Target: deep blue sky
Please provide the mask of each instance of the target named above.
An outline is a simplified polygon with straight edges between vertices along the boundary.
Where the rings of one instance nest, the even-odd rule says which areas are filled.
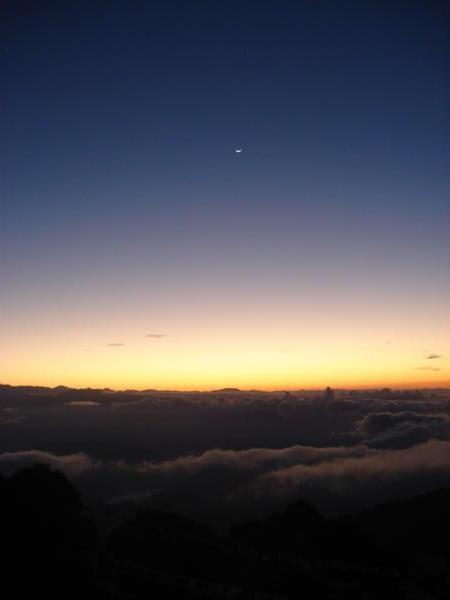
[[[229,295],[230,323],[261,301],[264,306],[247,333],[238,329],[248,343],[269,318],[276,331],[276,314],[302,329],[295,316],[307,312],[313,321],[352,299],[369,314],[375,303],[402,316],[412,300],[410,329],[416,325],[421,306],[436,312],[434,341],[447,323],[441,320],[449,295],[449,49],[449,11],[447,2],[317,1],[278,2],[154,1],[26,2],[18,0],[1,3],[0,45],[1,277],[3,281],[4,353],[15,347],[17,367],[26,363],[22,349],[47,332],[51,347],[60,349],[71,318],[94,331],[101,311],[105,325],[85,344],[114,342],[142,326],[165,330],[180,326],[185,336],[207,327],[198,323],[199,315],[210,314],[207,330],[221,332],[222,316]],[[276,304],[281,290],[288,306]],[[238,158],[232,150],[239,145],[245,150]],[[318,298],[320,312],[310,312]],[[136,322],[128,319],[133,312],[140,315]],[[427,340],[418,335],[417,348]]]

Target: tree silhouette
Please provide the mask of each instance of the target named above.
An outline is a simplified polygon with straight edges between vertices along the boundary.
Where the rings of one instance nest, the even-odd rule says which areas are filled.
[[[4,581],[9,590],[9,597],[21,597],[33,590],[45,590],[46,597],[74,597],[81,586],[92,577],[96,545],[95,532],[92,523],[83,515],[83,505],[77,491],[62,473],[52,470],[47,465],[36,465],[18,472],[11,477],[0,480],[0,521],[3,545],[6,551],[6,577]]]

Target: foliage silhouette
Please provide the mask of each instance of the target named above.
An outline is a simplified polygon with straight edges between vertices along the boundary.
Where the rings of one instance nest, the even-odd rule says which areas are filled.
[[[2,538],[6,556],[4,584],[7,586],[9,597],[23,597],[29,593],[40,589],[45,591],[47,597],[75,597],[81,588],[92,581],[97,550],[94,524],[83,515],[83,506],[78,493],[63,474],[44,465],[36,465],[18,472],[9,478],[1,478],[0,513]]]

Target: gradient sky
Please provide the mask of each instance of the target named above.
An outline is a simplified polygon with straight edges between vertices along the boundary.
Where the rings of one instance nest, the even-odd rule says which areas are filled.
[[[0,9],[0,222],[0,379],[2,383],[180,389],[230,386],[269,388],[382,385],[450,385],[450,215],[449,202],[450,46],[449,9],[445,2],[277,1],[29,1],[2,1]]]

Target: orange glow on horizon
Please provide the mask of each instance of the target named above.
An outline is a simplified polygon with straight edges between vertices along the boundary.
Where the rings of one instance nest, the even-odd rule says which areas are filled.
[[[386,387],[403,388],[450,387],[448,369],[423,363],[439,362],[422,360],[409,355],[383,356],[383,351],[362,353],[342,352],[340,356],[333,353],[316,358],[307,358],[304,352],[296,351],[263,352],[207,353],[171,348],[169,341],[164,349],[157,352],[139,349],[129,349],[125,346],[110,346],[89,351],[55,353],[49,358],[48,354],[24,356],[0,370],[0,382],[12,385],[39,385],[51,387],[62,385],[78,388],[85,387],[140,390],[151,389],[182,391],[192,390],[205,391],[230,387],[235,387],[244,390],[257,389],[266,391],[308,389],[321,389],[327,386],[338,388],[373,388]]]
[[[276,305],[265,299],[253,307],[249,298],[244,306],[240,300],[210,302],[204,305],[186,307],[177,312],[172,305],[158,311],[157,316],[149,326],[147,306],[139,307],[133,297],[122,311],[100,310],[99,305],[76,306],[53,312],[18,313],[5,322],[0,349],[0,382],[16,385],[35,385],[129,389],[208,390],[229,387],[269,390],[320,389],[329,385],[336,388],[401,387],[410,388],[450,386],[449,330],[450,324],[446,304],[427,312],[410,304],[407,308],[391,305],[388,314],[384,305],[375,302],[363,306],[327,301],[300,305],[284,298]],[[436,354],[439,358],[427,359],[428,354]]]

